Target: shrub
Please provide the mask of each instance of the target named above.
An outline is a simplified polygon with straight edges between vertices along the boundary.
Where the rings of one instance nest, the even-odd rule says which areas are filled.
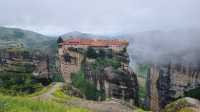
[[[99,52],[99,57],[101,58],[105,58],[106,56],[106,52],[102,49],[100,49]]]
[[[98,55],[95,49],[91,47],[89,47],[87,51],[87,57],[90,58],[97,58]]]
[[[87,97],[85,98],[91,100],[96,100],[100,97],[102,98],[104,96],[102,92],[97,90],[95,86],[96,85],[94,85],[87,80],[85,79],[83,71],[80,71],[77,73],[72,74],[72,79],[71,77],[72,81],[72,85],[80,90],[82,94],[83,94]]]
[[[0,112],[7,112],[8,110],[8,106],[6,102],[7,101],[1,100],[0,101]]]
[[[64,82],[64,78],[63,78],[62,74],[58,73],[54,73],[52,77],[52,81],[55,82]]]
[[[4,93],[2,94],[16,95],[20,95],[29,94],[41,89],[42,87],[42,85],[31,75],[33,74],[19,73],[13,73],[5,72],[0,74],[0,92]]]
[[[169,104],[164,108],[163,112],[178,112],[182,109],[188,106],[190,106],[190,104],[184,99],[180,99],[176,101]]]
[[[115,58],[110,58],[112,59],[108,58],[102,59],[98,58],[95,63],[94,66],[101,66],[106,67],[111,66],[115,69],[119,68],[121,65],[120,61],[119,61]]]
[[[185,92],[185,96],[195,98],[200,100],[200,87],[193,89],[189,91]]]

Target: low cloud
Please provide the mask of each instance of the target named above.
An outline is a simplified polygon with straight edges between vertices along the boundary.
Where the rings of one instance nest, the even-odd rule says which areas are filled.
[[[131,35],[128,36],[131,42],[129,49],[133,62],[139,63],[158,64],[166,64],[170,63],[179,64],[189,64],[195,66],[200,66],[200,56],[200,29],[178,29],[180,30],[166,31],[160,31],[144,32]]]
[[[161,30],[178,28],[183,27],[200,27],[200,6],[199,8],[200,0],[0,0],[0,25],[5,26],[12,26],[24,28],[46,34],[59,34],[68,32],[73,31],[78,31],[92,33],[114,33],[123,32],[121,33],[139,32],[148,30],[161,29]]]

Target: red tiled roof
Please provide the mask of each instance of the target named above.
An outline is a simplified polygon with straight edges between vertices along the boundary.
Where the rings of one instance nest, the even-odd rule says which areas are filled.
[[[79,45],[92,46],[97,47],[112,46],[117,46],[128,45],[128,41],[124,40],[116,40],[118,39],[112,40],[107,40],[93,39],[87,39],[73,38],[74,39],[69,39],[63,42],[64,45]]]

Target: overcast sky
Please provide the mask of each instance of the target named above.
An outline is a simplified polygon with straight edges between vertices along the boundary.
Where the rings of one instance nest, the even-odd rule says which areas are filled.
[[[77,31],[103,34],[104,33],[129,33],[149,30],[160,29],[162,30],[165,29],[186,28],[191,27],[200,27],[200,0],[0,0],[0,26],[13,26],[36,31],[45,34],[53,35],[58,34],[64,33],[72,31]]]

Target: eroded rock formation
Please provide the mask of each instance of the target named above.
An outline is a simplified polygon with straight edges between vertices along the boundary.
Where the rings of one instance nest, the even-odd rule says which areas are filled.
[[[27,50],[20,48],[16,48],[18,49],[12,48],[14,49],[1,49],[0,52],[0,72],[5,72],[22,73],[28,73],[33,75],[37,77],[38,78],[44,80],[42,79],[48,80],[49,78],[49,65],[48,60],[49,62],[48,56],[42,54],[38,51],[34,51],[34,53]]]
[[[195,88],[200,87],[200,72],[197,66],[194,67],[193,65],[181,64],[169,64],[167,65],[151,66],[151,67],[148,78],[149,82],[146,82],[150,85],[148,89],[150,91],[149,94],[149,98],[150,108],[155,111],[159,111],[160,109],[165,107],[166,105],[175,100],[179,98],[184,96],[184,93],[190,90]],[[154,83],[151,82],[156,82],[156,84]],[[157,89],[154,88],[156,87]]]

